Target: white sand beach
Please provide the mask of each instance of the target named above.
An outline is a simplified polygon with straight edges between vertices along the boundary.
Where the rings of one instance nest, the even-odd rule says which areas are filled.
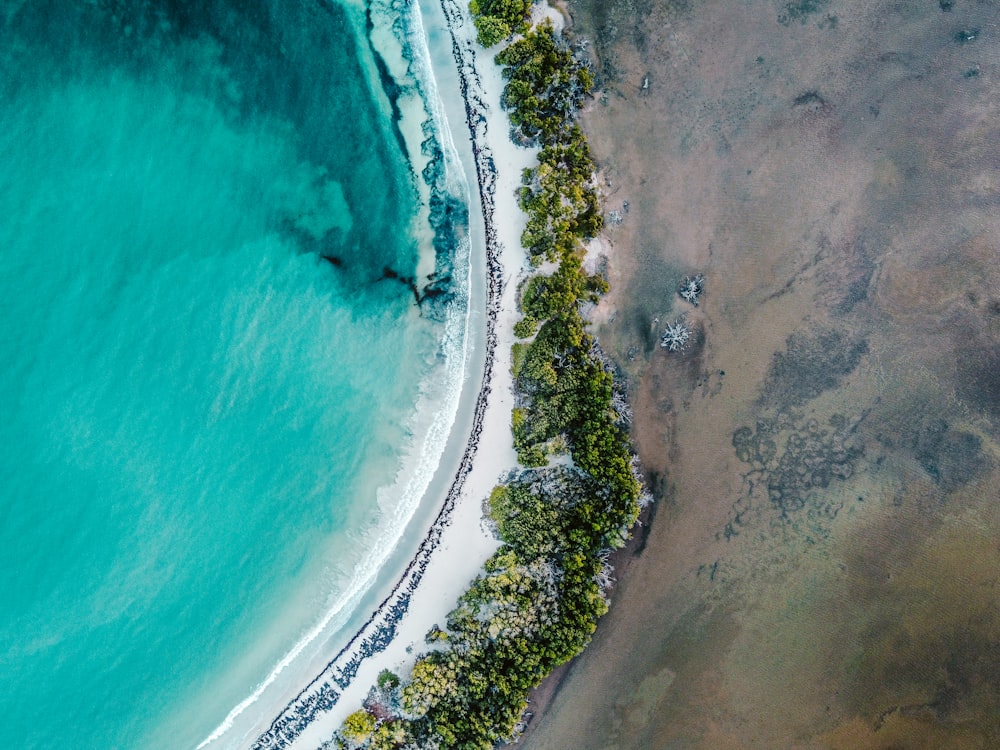
[[[481,349],[472,353],[461,404],[449,444],[464,452],[455,472],[435,480],[407,535],[420,535],[423,540],[415,558],[377,593],[382,602],[348,644],[330,644],[329,662],[322,671],[299,675],[298,692],[290,691],[287,705],[253,705],[254,726],[240,733],[242,746],[314,748],[327,741],[348,714],[358,709],[383,668],[405,673],[425,647],[424,636],[435,624],[444,624],[445,617],[499,543],[485,523],[482,505],[500,478],[517,466],[509,423],[513,400],[510,360],[518,280],[526,269],[525,255],[519,241],[526,220],[515,197],[522,170],[534,163],[535,151],[514,146],[509,137],[509,123],[499,104],[504,81],[490,51],[480,49],[466,5],[455,0],[422,0],[423,23],[432,48],[432,65],[443,110],[470,185],[470,240],[472,244],[471,325],[480,327],[471,338]],[[228,736],[207,747],[227,746],[235,740]],[[449,469],[456,463],[446,455],[441,464]]]

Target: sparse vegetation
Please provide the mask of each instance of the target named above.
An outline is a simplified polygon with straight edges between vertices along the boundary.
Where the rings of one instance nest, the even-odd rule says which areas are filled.
[[[685,277],[678,291],[679,295],[686,301],[697,307],[701,296],[703,295],[705,282],[703,275],[699,274],[693,277]]]
[[[660,345],[664,348],[671,352],[675,352],[683,350],[687,345],[691,337],[691,333],[689,328],[681,319],[668,324],[661,338]]]

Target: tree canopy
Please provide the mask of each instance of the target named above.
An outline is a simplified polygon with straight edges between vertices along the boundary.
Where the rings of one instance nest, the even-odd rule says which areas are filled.
[[[478,34],[478,42],[486,47],[490,47],[509,37],[515,31],[519,31],[524,28],[532,0],[471,0],[469,6]]]

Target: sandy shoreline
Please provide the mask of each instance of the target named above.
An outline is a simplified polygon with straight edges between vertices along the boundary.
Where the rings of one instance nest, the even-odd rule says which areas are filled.
[[[513,323],[516,319],[516,278],[525,265],[519,238],[524,222],[515,194],[522,169],[534,161],[534,152],[514,146],[508,138],[509,123],[499,104],[503,81],[491,55],[479,49],[464,2],[441,0],[439,8],[423,2],[425,31],[430,35],[444,33],[450,37],[453,70],[434,69],[442,103],[469,179],[475,177],[479,196],[470,196],[470,234],[473,255],[485,251],[485,319],[472,322],[485,327],[485,360],[475,403],[462,405],[460,411],[473,409],[472,426],[459,467],[441,504],[413,559],[365,624],[319,674],[302,675],[303,689],[283,707],[273,707],[271,717],[261,722],[262,734],[252,743],[253,748],[315,747],[325,742],[348,714],[358,709],[382,669],[403,671],[424,648],[424,634],[445,617],[499,543],[485,527],[481,505],[501,476],[517,465],[509,426],[513,399],[510,359]],[[473,260],[474,271],[482,262]]]

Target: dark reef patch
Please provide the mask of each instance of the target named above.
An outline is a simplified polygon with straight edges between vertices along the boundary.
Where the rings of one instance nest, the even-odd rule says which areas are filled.
[[[817,272],[820,289],[816,300],[829,308],[832,314],[840,318],[855,312],[865,313],[855,309],[860,305],[869,302],[873,286],[872,282],[877,266],[877,249],[882,244],[861,234],[837,246],[822,236],[817,243],[817,251],[827,260]]]
[[[960,352],[957,362],[958,376],[957,389],[960,397],[968,403],[979,409],[994,419],[1000,418],[1000,346],[970,347]]]
[[[784,26],[790,26],[793,22],[797,21],[802,24],[806,23],[811,16],[824,11],[829,4],[829,0],[798,0],[795,2],[786,2],[779,11],[777,17],[778,23]]]
[[[927,417],[922,422],[911,440],[911,447],[914,457],[926,473],[937,483],[948,489],[963,485],[981,473],[988,463],[987,458],[982,451],[982,439],[973,433],[952,429],[946,421],[939,418]]]
[[[962,29],[954,33],[953,40],[960,45],[965,45],[973,42],[977,40],[980,34],[980,29],[976,28],[972,29]]]
[[[868,296],[871,279],[874,269],[869,269],[858,278],[849,283],[843,293],[843,298],[833,311],[840,315],[845,315],[851,312],[855,306],[867,300]]]
[[[827,102],[816,90],[809,90],[795,97],[793,101],[793,106],[806,108],[810,111],[819,111],[827,107]]]
[[[400,128],[400,123],[402,119],[402,114],[399,104],[399,99],[403,92],[403,88],[397,82],[390,72],[388,66],[382,56],[374,45],[372,33],[374,29],[374,23],[372,17],[372,8],[370,4],[366,6],[366,36],[369,48],[376,65],[382,89],[389,101],[392,113],[392,123],[393,131],[400,153],[408,153],[405,139]]]
[[[816,333],[796,332],[787,338],[785,351],[776,353],[766,376],[760,401],[764,405],[788,408],[798,406],[839,385],[844,378],[853,372],[868,351],[868,339],[834,329],[827,329]]]
[[[742,524],[742,514],[752,505],[752,497],[763,492],[780,517],[787,521],[795,514],[807,508],[831,521],[838,513],[842,504],[840,500],[822,492],[834,481],[845,481],[855,473],[858,460],[864,455],[864,443],[855,435],[857,426],[863,417],[849,421],[844,415],[833,414],[825,427],[815,420],[792,414],[780,414],[772,419],[760,419],[753,428],[744,426],[734,432],[732,442],[737,458],[751,467],[745,475],[745,497],[739,501],[725,533],[730,537],[734,530],[733,523]]]

